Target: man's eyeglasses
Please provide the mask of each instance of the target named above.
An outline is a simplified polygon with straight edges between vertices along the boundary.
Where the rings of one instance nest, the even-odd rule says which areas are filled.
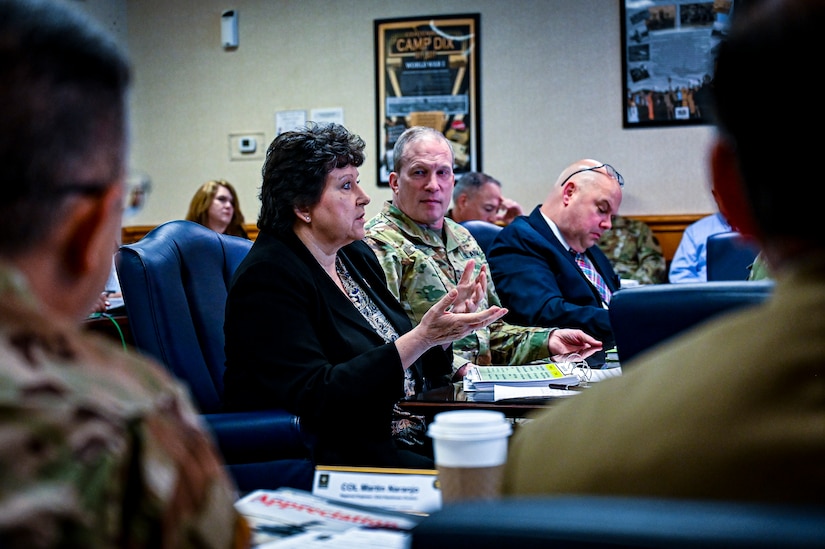
[[[573,172],[561,183],[561,187],[562,186],[575,175],[583,172],[590,171],[595,171],[599,169],[604,168],[608,176],[614,179],[619,183],[620,187],[623,187],[624,183],[624,180],[621,174],[610,165],[605,163],[601,165],[593,167],[581,169]]]
[[[147,196],[151,190],[151,181],[147,175],[143,174],[135,174],[128,177],[126,183],[126,190],[123,197],[124,216],[129,216],[139,211],[144,206]],[[99,181],[94,181],[86,183],[73,183],[62,185],[55,190],[54,196],[59,197],[63,197],[67,195],[76,194],[84,196],[100,196],[111,186],[111,182]]]
[[[55,196],[60,197],[73,194],[79,194],[85,196],[100,196],[108,189],[108,183],[100,181],[102,182],[97,182],[70,184],[62,185],[54,190]]]

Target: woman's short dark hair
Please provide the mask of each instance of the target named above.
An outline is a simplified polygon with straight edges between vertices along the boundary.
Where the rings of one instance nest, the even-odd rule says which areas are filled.
[[[320,124],[310,123],[305,128],[285,132],[276,137],[268,147],[262,171],[262,186],[260,190],[261,209],[258,224],[258,229],[282,232],[291,230],[295,221],[294,209],[310,207],[319,202],[324,189],[327,175],[334,169],[349,166],[359,167],[363,164],[365,143],[360,136],[352,133],[340,124]]]

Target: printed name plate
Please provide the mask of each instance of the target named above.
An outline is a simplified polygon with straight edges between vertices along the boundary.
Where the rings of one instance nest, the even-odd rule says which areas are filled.
[[[437,470],[325,466],[319,465],[315,470],[312,494],[351,504],[370,506],[400,511],[420,513],[430,513],[441,509],[441,493],[438,483]]]

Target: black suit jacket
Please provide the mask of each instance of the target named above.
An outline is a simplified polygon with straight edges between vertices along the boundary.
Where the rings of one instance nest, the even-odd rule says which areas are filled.
[[[574,256],[564,248],[541,214],[538,205],[529,216],[521,216],[500,231],[487,254],[493,280],[503,305],[509,309],[507,320],[517,324],[581,329],[603,342],[605,349],[612,347],[614,343],[608,312],[601,304],[599,293],[577,266]],[[620,281],[610,262],[595,244],[585,252],[603,278],[609,289],[614,292],[620,288]]]
[[[404,374],[395,345],[385,343],[294,234],[276,235],[262,229],[248,254],[235,273],[228,295],[224,328],[226,339],[226,370],[224,376],[224,399],[227,410],[251,410],[281,407],[300,416],[303,428],[317,436],[316,460],[361,465],[395,465],[390,447],[393,405],[404,396],[403,384]],[[412,328],[407,315],[387,288],[385,275],[373,252],[364,242],[357,241],[341,249],[338,254],[348,271],[401,334]],[[429,351],[413,366],[419,385],[434,386],[448,382],[451,371],[451,350],[444,351],[440,346]]]

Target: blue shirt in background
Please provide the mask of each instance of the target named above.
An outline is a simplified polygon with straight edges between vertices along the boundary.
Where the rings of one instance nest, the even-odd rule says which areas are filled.
[[[733,230],[722,214],[717,212],[696,221],[687,227],[684,232],[679,245],[673,257],[669,271],[669,282],[673,283],[686,282],[707,282],[707,264],[706,243],[709,236],[720,233],[729,232]]]

